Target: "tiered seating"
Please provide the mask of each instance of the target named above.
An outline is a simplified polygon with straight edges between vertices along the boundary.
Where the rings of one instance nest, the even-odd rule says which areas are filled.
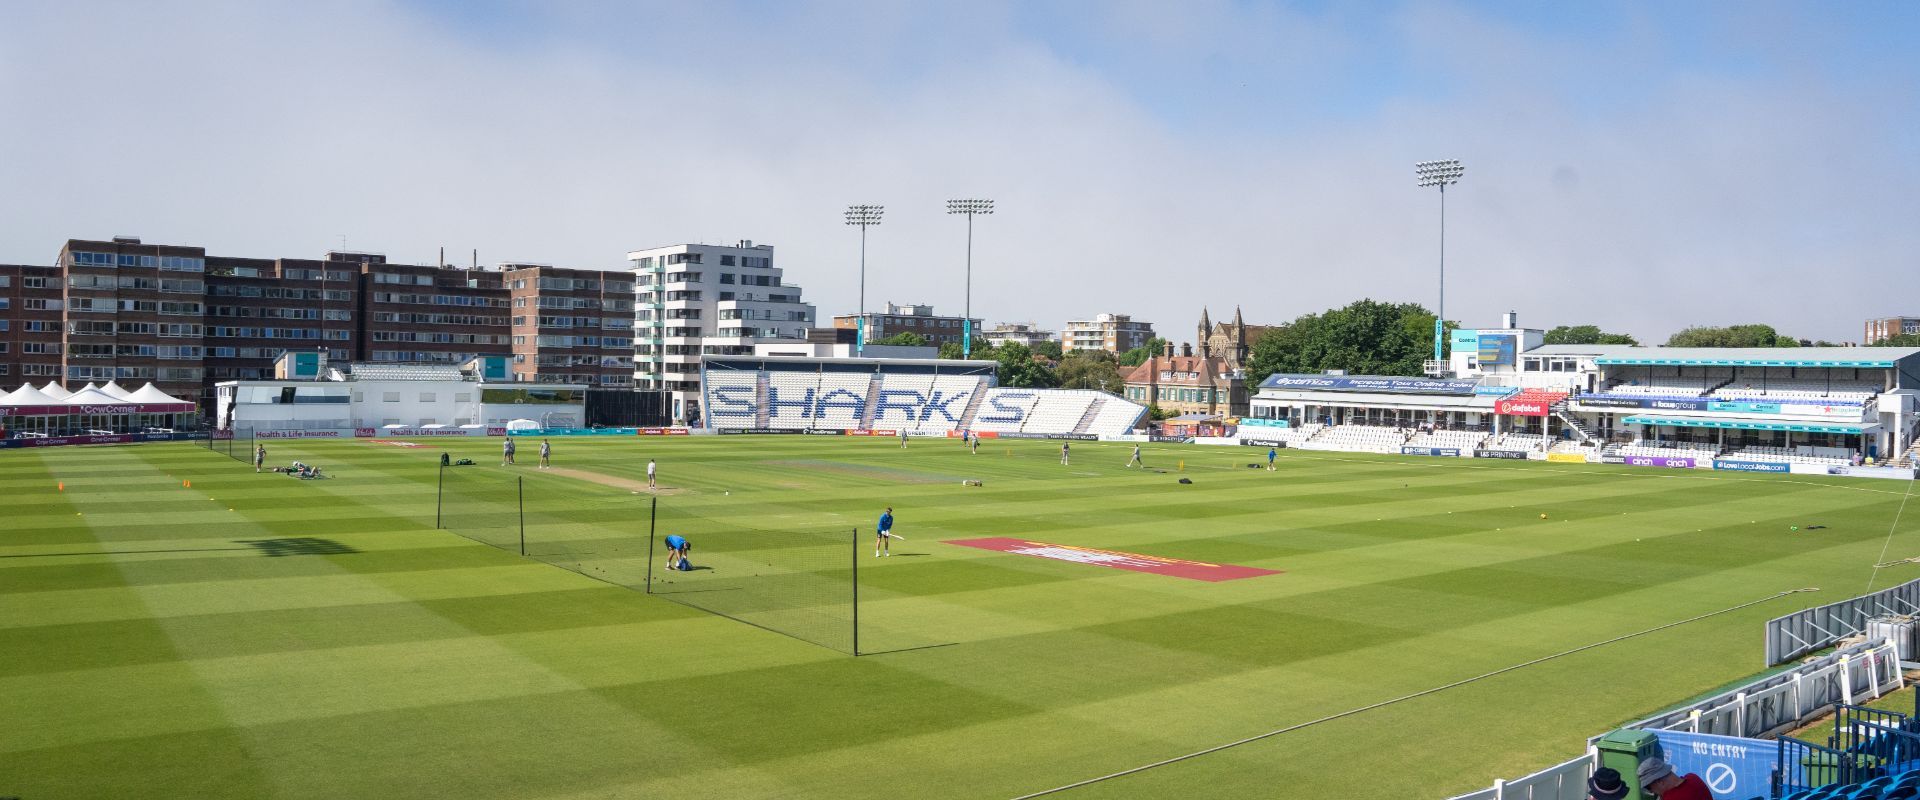
[[[990,388],[984,401],[975,412],[975,417],[970,423],[970,430],[982,432],[1009,433],[1019,431],[1044,391],[1025,389]],[[1010,421],[1003,417],[1014,416],[1015,412],[1002,411],[1002,408],[1016,409],[1017,417]]]
[[[1728,459],[1780,463],[1837,466],[1851,463],[1851,459],[1843,456],[1825,455],[1817,454],[1810,448],[1762,446],[1749,446],[1731,450],[1722,457]]]
[[[1405,443],[1407,447],[1451,448],[1469,451],[1476,448],[1488,435],[1485,431],[1453,430],[1437,430],[1430,432],[1417,434]]]
[[[705,407],[707,416],[717,427],[740,428],[754,427],[756,410],[760,403],[760,398],[756,397],[758,372],[742,370],[712,370],[705,375],[705,385],[708,395]],[[737,390],[726,393],[729,397],[751,401],[751,406],[732,405],[712,402],[712,391],[718,388]]]
[[[1920,797],[1920,772],[1909,771],[1898,775],[1884,775],[1854,784],[1833,784],[1783,795],[1781,800],[1913,800]],[[1754,797],[1754,800],[1764,800],[1765,795]]]
[[[1087,432],[1102,436],[1115,436],[1130,433],[1146,409],[1137,404],[1122,398],[1109,396],[1093,421]]]
[[[944,407],[954,416],[953,420],[936,411],[924,419],[916,420],[909,430],[915,433],[933,435],[941,434],[961,428],[961,418],[972,393],[978,389],[980,380],[978,376],[959,376],[941,375],[933,379],[931,391],[926,393],[930,402],[936,392],[943,401],[949,398],[958,398]]]
[[[1638,440],[1618,448],[1618,455],[1626,457],[1688,457],[1700,460],[1709,460],[1715,457],[1719,450],[1718,446],[1708,443],[1668,442],[1655,442],[1644,440]]]
[[[813,427],[828,429],[851,429],[860,427],[861,406],[868,394],[872,375],[864,373],[844,373],[828,372],[821,375],[817,399],[830,403],[825,407],[817,408]],[[860,402],[848,398],[849,394]]]
[[[1695,398],[1701,397],[1709,387],[1700,383],[1697,378],[1686,382],[1670,383],[1614,382],[1595,394],[1613,397],[1633,399],[1654,399]],[[1680,379],[1667,379],[1672,382]]]
[[[784,404],[804,401],[817,394],[820,383],[820,374],[813,372],[797,372],[773,371],[768,373],[767,382],[768,397],[760,400],[768,405],[768,427],[782,429],[802,429],[814,426],[805,409]],[[776,395],[783,405],[775,409],[771,404]]]
[[[1089,405],[1097,398],[1109,397],[1103,393],[1089,390],[1054,390],[1043,392],[1020,430],[1027,433],[1058,434],[1071,433],[1079,423]]]
[[[1879,393],[1880,385],[1868,382],[1829,382],[1821,380],[1783,380],[1749,381],[1743,379],[1715,391],[1712,396],[1718,399],[1738,401],[1813,401],[1838,404],[1861,404]]]
[[[1346,451],[1351,452],[1399,453],[1407,438],[1408,431],[1400,428],[1358,425],[1339,425],[1326,428],[1317,436],[1301,445],[1305,449]]]
[[[1508,432],[1497,436],[1484,445],[1485,449],[1517,451],[1542,451],[1548,446],[1549,437],[1539,434]]]
[[[1586,443],[1568,440],[1559,440],[1550,445],[1547,452],[1552,453],[1560,453],[1589,455],[1595,452],[1595,448]]]

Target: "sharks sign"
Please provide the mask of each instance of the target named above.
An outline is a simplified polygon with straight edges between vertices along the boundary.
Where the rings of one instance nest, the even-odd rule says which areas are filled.
[[[873,422],[926,422],[941,418],[958,425],[976,391],[946,392],[936,389],[930,391],[896,388],[881,388],[870,393],[839,388],[822,391],[810,388],[803,391],[782,393],[780,387],[768,386],[765,411],[769,420],[821,420],[836,410],[855,417],[860,417],[868,405],[870,394],[873,401]],[[712,413],[719,417],[753,417],[759,413],[755,386],[713,387],[708,390]],[[1018,404],[1021,400],[1030,406],[1036,394],[1032,392],[996,392],[986,397],[976,417],[977,422],[1018,423],[1026,417],[1027,409]]]

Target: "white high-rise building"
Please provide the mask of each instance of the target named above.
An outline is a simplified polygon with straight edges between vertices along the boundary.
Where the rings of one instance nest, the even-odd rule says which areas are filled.
[[[697,420],[701,355],[752,355],[756,343],[803,339],[816,318],[814,306],[802,302],[802,287],[782,283],[782,270],[774,266],[773,247],[744,240],[733,246],[683,244],[632,251],[628,257],[635,275],[634,390],[666,392],[670,413],[677,422]]]

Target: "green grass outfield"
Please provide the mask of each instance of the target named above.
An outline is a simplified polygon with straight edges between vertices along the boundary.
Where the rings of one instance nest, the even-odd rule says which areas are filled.
[[[1262,733],[1806,585],[1821,588],[1062,795],[1071,799],[1159,796],[1442,798],[1572,757],[1586,736],[1759,670],[1763,619],[1863,592],[1877,560],[1920,555],[1920,507],[1893,526],[1910,483],[1570,465],[1286,452],[1276,473],[1244,468],[1265,451],[1152,445],[1148,461],[1192,477],[1122,469],[1129,447],[1075,442],[1073,467],[1060,467],[1056,442],[989,443],[971,457],[955,441],[790,437],[555,439],[560,467],[641,481],[648,456],[661,462],[661,516],[695,540],[695,563],[733,529],[869,529],[882,505],[894,505],[908,558],[862,558],[862,619],[879,635],[949,644],[857,658],[434,529],[435,463],[441,447],[481,462],[462,479],[500,478],[497,439],[406,448],[366,442],[271,442],[271,462],[315,461],[337,477],[313,483],[267,474],[189,444],[0,451],[0,796],[257,798],[1012,797]],[[1284,570],[1284,574],[1212,583],[944,545],[942,539],[1001,536]],[[586,539],[643,541],[646,498],[621,487],[532,470],[535,443],[522,441],[521,463],[540,515],[590,515]],[[1877,588],[1920,575],[1920,565],[1881,569]]]

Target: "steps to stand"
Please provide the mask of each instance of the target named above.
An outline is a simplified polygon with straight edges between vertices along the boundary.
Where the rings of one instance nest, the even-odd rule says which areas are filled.
[[[756,372],[756,389],[757,407],[755,415],[755,426],[763,429],[770,427],[770,410],[768,402],[770,381],[768,374],[764,369]]]
[[[859,428],[869,430],[873,428],[873,421],[876,407],[878,403],[882,381],[881,375],[876,374],[870,379],[868,389],[865,396],[866,400],[859,419]]]
[[[1096,398],[1090,403],[1073,430],[1073,434],[1086,434],[1106,402],[1104,399]]]

